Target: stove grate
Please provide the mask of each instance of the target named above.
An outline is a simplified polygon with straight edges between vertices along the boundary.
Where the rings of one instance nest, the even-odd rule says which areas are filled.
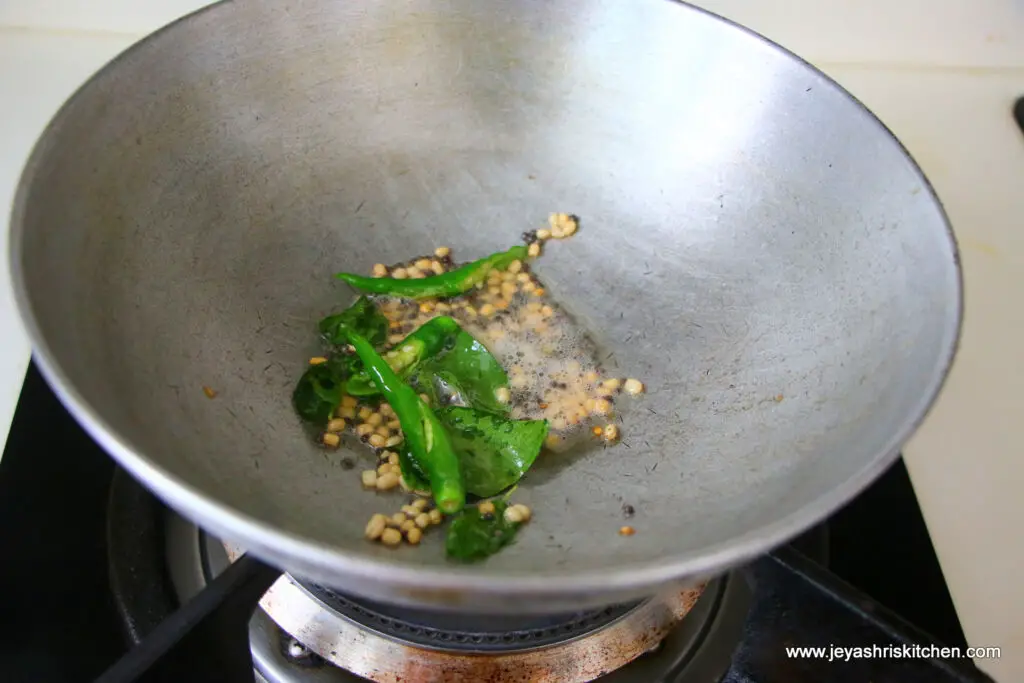
[[[572,614],[524,616],[469,615],[394,606],[344,595],[334,590],[320,585],[307,583],[302,586],[321,602],[343,616],[379,634],[408,644],[431,649],[466,652],[489,653],[521,651],[554,645],[590,634],[620,619],[643,603],[637,602]]]

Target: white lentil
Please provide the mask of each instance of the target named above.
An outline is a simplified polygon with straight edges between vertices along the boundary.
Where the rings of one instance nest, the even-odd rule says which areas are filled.
[[[362,423],[356,427],[355,433],[360,437],[368,436],[375,431],[375,427],[372,425],[366,423]]]
[[[604,427],[603,432],[603,437],[605,441],[609,442],[613,442],[617,440],[619,436],[619,430],[616,424],[609,424]]]
[[[334,418],[329,421],[326,428],[327,432],[335,433],[343,431],[346,425],[345,420],[340,418]]]
[[[528,251],[528,255],[531,257],[538,257],[541,251],[540,244],[541,243],[536,242],[529,244]]]
[[[551,230],[547,229],[541,229],[537,231],[536,235],[539,240],[546,240],[551,238],[552,234]]]
[[[399,267],[392,271],[391,276],[394,279],[405,279],[409,277],[407,270],[404,268]]]
[[[430,515],[425,512],[421,512],[415,516],[414,521],[417,527],[422,528],[428,527],[431,523]]]
[[[383,544],[390,546],[396,546],[400,544],[402,540],[402,535],[399,530],[391,528],[387,528],[382,533],[380,540]]]
[[[422,531],[418,527],[413,527],[406,532],[406,538],[409,543],[413,545],[419,544],[422,538]]]
[[[412,502],[412,506],[418,510],[422,511],[426,509],[428,505],[428,501],[422,498],[418,498]]]
[[[443,519],[443,515],[439,509],[435,508],[428,513],[432,524],[440,524]]]
[[[377,513],[372,516],[366,526],[365,531],[366,538],[373,540],[379,539],[382,535],[386,528],[386,517],[382,514]]]
[[[407,517],[403,512],[394,513],[390,519],[390,523],[395,526],[399,526],[407,521]]]
[[[385,441],[385,447],[391,448],[397,446],[403,442],[403,436],[392,436]]]
[[[379,434],[374,433],[368,437],[368,443],[375,448],[383,448],[387,440]]]
[[[417,527],[414,521],[410,519],[408,519],[400,525],[400,530],[403,532],[407,532]]]
[[[329,447],[337,447],[340,442],[340,438],[338,434],[332,433],[325,433],[322,437],[323,444]]]
[[[387,267],[383,264],[378,263],[373,266],[372,273],[374,277],[385,277],[388,273]]]
[[[364,470],[361,474],[362,483],[365,488],[375,488],[377,481],[377,472],[374,470]]]
[[[434,254],[439,258],[444,258],[450,255],[451,250],[448,246],[442,246],[435,249]]]
[[[390,490],[396,487],[399,482],[399,476],[391,472],[389,472],[382,475],[378,476],[376,483],[376,488],[381,491]]]
[[[642,382],[636,379],[630,378],[624,382],[623,388],[629,395],[638,395],[644,392],[645,388]]]
[[[511,507],[517,510],[522,517],[524,522],[528,522],[532,516],[532,512],[530,508],[524,504],[516,504]]]
[[[506,387],[500,387],[495,390],[495,396],[496,400],[500,403],[507,404],[511,399],[511,395],[510,390]]]
[[[503,516],[506,522],[514,524],[524,522],[523,516],[520,510],[519,510],[514,506],[505,509]]]
[[[482,501],[478,506],[478,510],[480,514],[484,515],[493,514],[495,511],[495,504],[491,501]]]

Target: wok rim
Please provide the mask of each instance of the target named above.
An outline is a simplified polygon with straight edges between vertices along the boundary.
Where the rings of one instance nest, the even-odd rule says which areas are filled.
[[[902,449],[930,414],[947,382],[962,341],[965,295],[960,249],[945,207],[925,173],[900,140],[872,111],[834,79],[788,49],[749,28],[683,0],[662,0],[739,31],[796,62],[836,89],[896,145],[936,207],[945,230],[955,275],[954,308],[951,328],[945,331],[947,347],[916,407],[888,440],[888,446],[839,486],[831,488],[797,510],[745,534],[697,550],[666,554],[656,560],[636,561],[607,568],[532,574],[502,573],[500,569],[488,569],[487,574],[459,565],[435,567],[396,564],[387,560],[355,556],[339,548],[289,533],[226,505],[167,472],[137,450],[86,402],[62,369],[40,331],[29,296],[21,262],[25,207],[47,144],[69,115],[70,107],[100,79],[116,69],[119,63],[163,34],[231,4],[230,0],[220,0],[183,16],[136,41],[96,71],[72,93],[47,124],[33,146],[17,183],[9,221],[8,263],[15,304],[32,346],[32,355],[48,384],[82,428],[119,464],[167,504],[201,522],[201,526],[236,542],[286,572],[298,566],[315,568],[338,579],[357,578],[381,585],[390,585],[409,597],[434,591],[440,594],[483,594],[513,598],[528,594],[536,597],[631,592],[691,578],[714,576],[769,552],[824,519],[861,493],[897,460]]]

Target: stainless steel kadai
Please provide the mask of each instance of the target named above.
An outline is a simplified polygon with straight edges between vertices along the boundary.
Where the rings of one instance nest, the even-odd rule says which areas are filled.
[[[217,4],[159,31],[114,60],[72,97],[46,129],[24,172],[13,209],[10,255],[17,299],[42,369],[77,419],[126,468],[186,516],[293,574],[381,600],[464,610],[551,611],[614,603],[714,575],[780,544],[842,505],[891,464],[935,398],[955,353],[962,311],[956,245],[941,206],[920,169],[878,120],[823,74],[766,40],[695,8],[667,1],[561,0],[410,0],[400,3],[256,0]],[[315,321],[353,295],[330,275],[403,259],[446,243],[467,259],[505,248],[553,211],[576,212],[583,220],[579,235],[548,250],[535,269],[557,299],[580,317],[619,375],[645,379],[649,391],[624,418],[624,444],[574,457],[545,456],[523,482],[516,499],[534,508],[534,519],[513,546],[480,565],[447,563],[435,533],[424,547],[393,550],[363,540],[368,514],[395,506],[361,491],[359,479],[315,447],[290,408],[290,390],[316,346]],[[634,536],[619,536],[623,504],[633,505]]]

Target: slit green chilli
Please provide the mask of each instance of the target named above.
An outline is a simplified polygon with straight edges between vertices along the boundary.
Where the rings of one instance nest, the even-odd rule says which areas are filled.
[[[528,256],[527,246],[518,245],[506,251],[493,254],[443,274],[417,279],[373,278],[345,272],[336,274],[335,277],[364,292],[402,297],[416,300],[421,299],[454,297],[465,293],[478,284],[484,282],[489,272],[493,270],[503,270],[516,261],[524,261]]]
[[[376,351],[370,342],[355,331],[347,330],[347,338],[377,387],[396,413],[412,456],[428,477],[435,503],[442,512],[450,514],[460,511],[465,505],[465,490],[459,462],[450,438],[438,419],[413,389],[404,383],[386,361]]]

